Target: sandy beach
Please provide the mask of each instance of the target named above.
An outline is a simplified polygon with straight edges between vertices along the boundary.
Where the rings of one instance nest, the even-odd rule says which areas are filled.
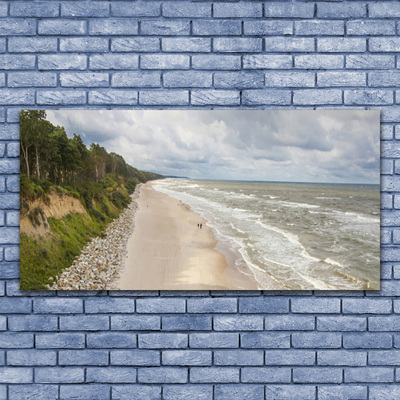
[[[216,249],[217,242],[211,229],[206,225],[207,221],[194,212],[185,204],[154,189],[152,181],[140,186],[137,200],[138,208],[135,215],[135,227],[132,235],[128,241],[128,251],[126,261],[119,277],[114,286],[122,290],[193,290],[258,289],[255,281],[237,271],[229,265],[225,256]],[[202,229],[197,228],[198,223],[202,223]]]

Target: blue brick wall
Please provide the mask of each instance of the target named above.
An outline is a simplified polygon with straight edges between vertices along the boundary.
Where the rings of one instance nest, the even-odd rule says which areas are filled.
[[[0,6],[0,399],[216,399],[357,399],[384,400],[400,398],[400,274],[400,90],[400,34],[400,4],[396,1],[299,1],[141,1],[1,1]],[[19,109],[62,107],[83,108],[225,108],[364,108],[381,110],[381,196],[382,290],[373,292],[241,292],[232,291],[160,292],[155,291],[65,292],[19,292],[19,232],[18,228],[19,190]]]

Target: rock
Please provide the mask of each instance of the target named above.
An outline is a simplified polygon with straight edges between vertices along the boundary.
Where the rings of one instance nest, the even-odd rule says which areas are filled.
[[[46,285],[47,289],[54,290],[96,290],[117,289],[113,286],[113,282],[117,279],[122,268],[127,251],[127,243],[134,229],[134,217],[137,206],[136,199],[138,196],[140,185],[138,185],[132,197],[132,201],[119,217],[110,223],[102,236],[93,238],[74,261],[71,266],[63,271],[60,277],[56,277],[56,281],[51,285]],[[49,282],[53,279],[49,277]]]

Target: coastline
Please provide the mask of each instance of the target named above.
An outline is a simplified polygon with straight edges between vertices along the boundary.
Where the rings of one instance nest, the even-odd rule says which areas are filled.
[[[153,188],[154,181],[142,185],[136,198],[137,208],[134,219],[134,230],[127,243],[127,256],[119,277],[113,284],[115,288],[125,290],[258,290],[256,281],[234,269],[230,266],[226,257],[216,249],[218,243],[211,228],[206,225],[207,221],[199,215],[191,210],[189,206],[182,202],[158,191]],[[197,228],[198,223],[202,223],[202,229]]]

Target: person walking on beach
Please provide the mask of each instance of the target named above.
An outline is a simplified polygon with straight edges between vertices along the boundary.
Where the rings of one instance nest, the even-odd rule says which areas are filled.
[[[202,229],[202,223],[200,223],[200,229]]]

